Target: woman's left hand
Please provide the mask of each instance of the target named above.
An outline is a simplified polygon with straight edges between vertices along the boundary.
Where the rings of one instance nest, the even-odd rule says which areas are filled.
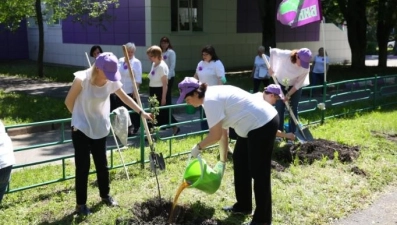
[[[161,102],[162,107],[163,106],[166,105],[166,99],[162,99]]]

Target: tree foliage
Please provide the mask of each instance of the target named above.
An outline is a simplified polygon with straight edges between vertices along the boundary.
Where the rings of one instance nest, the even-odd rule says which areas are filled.
[[[52,23],[56,20],[61,20],[71,16],[74,21],[84,24],[86,23],[91,25],[93,24],[100,25],[105,21],[112,19],[113,18],[106,13],[110,5],[118,6],[118,0],[4,0],[0,2],[0,24],[4,24],[9,30],[17,30],[22,22],[30,18],[34,18],[38,26],[39,32],[39,47],[37,63],[38,67],[38,77],[44,77],[43,67],[44,47],[44,23]],[[48,14],[51,9],[51,17],[43,19],[43,16]]]

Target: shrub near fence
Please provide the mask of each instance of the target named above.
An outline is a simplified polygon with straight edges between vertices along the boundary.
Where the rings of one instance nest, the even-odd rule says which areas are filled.
[[[309,95],[309,97],[303,97],[299,106],[302,110],[298,113],[307,121],[307,124],[322,123],[327,119],[373,109],[379,107],[397,104],[397,75],[366,78],[330,83],[325,83],[324,86],[312,86],[304,88],[304,95]],[[12,182],[10,183],[8,193],[20,191],[53,183],[74,179],[73,173],[67,169],[70,158],[74,158],[72,154],[60,157],[55,157],[49,160],[43,160],[38,162],[15,165],[13,170],[41,165],[48,165],[49,163],[60,162],[61,166],[60,176],[52,179],[41,181],[35,180],[28,184],[22,187],[13,187]],[[53,146],[58,146],[70,144],[71,140],[66,138],[66,134],[69,129],[70,118],[64,119],[25,124],[15,125],[6,127],[7,131],[17,128],[43,126],[43,125],[54,124],[60,127],[56,132],[54,140],[33,145],[16,148],[14,152],[30,151]],[[125,165],[141,164],[142,169],[148,161],[145,149],[145,137],[142,125],[140,136],[130,137],[129,140],[139,140],[139,144],[140,152],[137,160],[125,161]],[[199,130],[175,136],[161,137],[157,135],[158,140],[167,141],[169,154],[165,157],[175,157],[189,152],[182,152],[176,153],[172,151],[172,144],[177,138],[201,135],[207,132]],[[124,166],[120,163],[116,163],[114,151],[116,146],[109,145],[108,149],[110,152],[110,162],[109,169],[116,169]],[[181,125],[188,125],[199,122],[203,119],[200,116],[190,115],[189,119],[175,124],[169,124],[164,126]],[[160,107],[165,109],[182,111],[187,108],[185,104],[166,106]],[[316,89],[322,89],[323,97],[314,97],[312,93]],[[325,109],[321,110],[319,106],[320,103],[324,103]],[[91,174],[96,171],[90,171]]]

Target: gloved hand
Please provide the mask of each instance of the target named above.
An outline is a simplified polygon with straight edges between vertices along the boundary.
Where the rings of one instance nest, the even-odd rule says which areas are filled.
[[[199,145],[198,144],[196,145],[192,148],[191,153],[192,157],[197,157],[200,153],[201,155],[201,150],[199,150]]]

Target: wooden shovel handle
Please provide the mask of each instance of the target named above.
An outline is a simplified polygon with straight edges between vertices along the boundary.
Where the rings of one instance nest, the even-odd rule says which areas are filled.
[[[143,108],[142,105],[141,100],[139,95],[137,86],[136,84],[135,75],[131,67],[130,63],[127,49],[126,45],[122,45],[124,56],[126,60],[125,61],[127,65],[129,72],[130,77],[132,81],[133,87],[133,94],[138,104],[141,108]],[[150,134],[149,128],[147,123],[147,119],[141,116],[143,123],[146,135],[147,135],[147,137],[149,145],[150,146],[152,151],[154,151],[152,138]]]
[[[286,105],[287,109],[289,112],[290,116],[293,120],[295,124],[301,132],[304,135],[302,130],[297,119],[294,114],[290,106],[288,101],[284,101],[285,105]],[[267,59],[265,55],[266,54],[262,54],[262,58],[264,61],[268,69],[270,68],[270,64]],[[271,75],[275,84],[279,85],[278,81],[274,74],[272,75]]]

